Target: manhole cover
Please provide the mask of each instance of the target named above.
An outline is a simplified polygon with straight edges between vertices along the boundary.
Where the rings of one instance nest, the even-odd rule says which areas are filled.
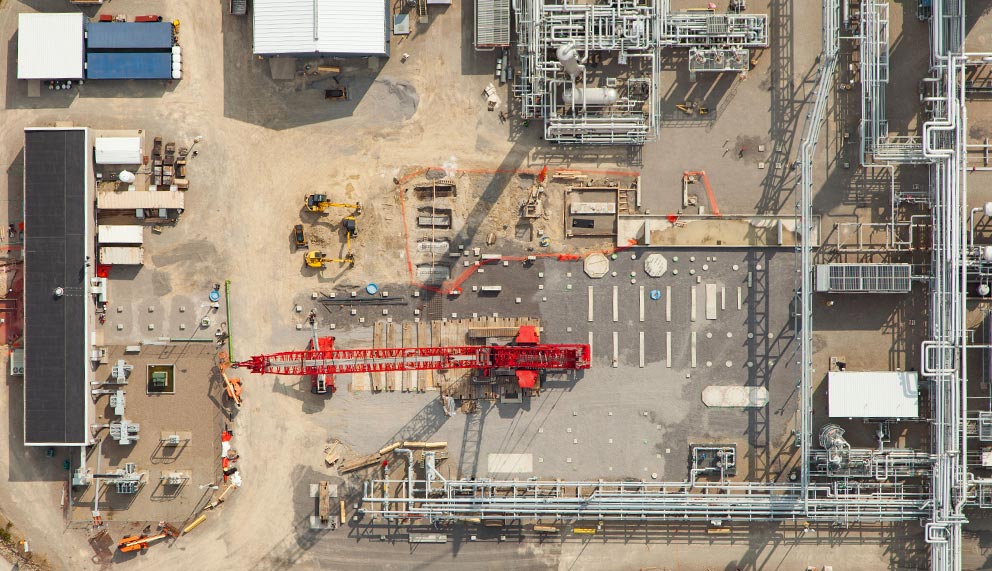
[[[584,272],[591,278],[603,278],[609,271],[609,261],[605,255],[601,253],[593,253],[586,257],[584,261]]]
[[[646,274],[652,277],[660,277],[666,273],[667,269],[667,259],[661,254],[654,253],[647,256],[644,261],[644,269]]]

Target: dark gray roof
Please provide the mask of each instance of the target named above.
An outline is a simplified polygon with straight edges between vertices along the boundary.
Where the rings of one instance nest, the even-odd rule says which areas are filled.
[[[86,441],[87,372],[86,291],[86,219],[89,211],[86,188],[87,139],[85,129],[25,131],[24,169],[25,185],[24,339],[25,359],[24,431],[26,444],[78,444]],[[63,287],[66,294],[58,298],[53,293],[57,287]]]

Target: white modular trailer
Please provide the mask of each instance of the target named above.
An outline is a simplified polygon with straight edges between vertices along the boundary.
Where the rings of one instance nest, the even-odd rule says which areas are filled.
[[[98,241],[101,245],[110,244],[126,244],[139,245],[143,244],[143,235],[144,227],[140,225],[98,225]]]
[[[143,265],[143,247],[137,246],[113,246],[109,247],[99,247],[99,263],[107,265]]]

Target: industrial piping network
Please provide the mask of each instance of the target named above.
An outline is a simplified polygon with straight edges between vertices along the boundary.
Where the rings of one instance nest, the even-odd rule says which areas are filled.
[[[624,145],[641,145],[656,138],[660,112],[658,84],[661,50],[667,47],[690,49],[690,72],[746,72],[750,65],[748,48],[768,46],[767,15],[705,12],[671,12],[668,0],[608,0],[597,3],[573,3],[560,0],[513,0],[512,6],[515,16],[520,72],[513,89],[520,102],[520,115],[525,119],[544,118],[544,140],[562,143]],[[612,77],[601,76],[604,86],[589,86],[593,55],[605,52],[616,54],[615,64],[621,67]]]
[[[868,120],[881,122],[862,131],[864,149],[874,151],[875,166],[925,162],[929,164],[933,251],[929,281],[931,296],[931,340],[923,342],[921,374],[932,381],[932,447],[929,453],[901,450],[882,452],[847,449],[849,456],[869,467],[864,474],[840,474],[823,466],[831,461],[824,450],[813,449],[812,382],[812,244],[802,239],[797,248],[797,297],[796,328],[799,339],[799,425],[796,430],[802,465],[798,483],[782,484],[672,482],[448,481],[429,468],[427,480],[370,480],[365,483],[362,513],[393,520],[422,517],[433,521],[475,518],[511,519],[530,518],[622,520],[649,518],[708,521],[795,520],[825,521],[840,525],[889,521],[923,521],[933,571],[961,570],[961,525],[967,521],[963,510],[980,494],[992,493],[992,481],[973,479],[968,464],[967,352],[969,345],[964,306],[968,267],[979,252],[963,230],[967,202],[965,179],[967,116],[964,101],[965,66],[990,61],[992,54],[963,54],[964,14],[956,0],[935,0],[931,22],[931,76],[926,81],[934,89],[925,100],[929,111],[922,137],[898,142],[894,152],[878,152],[894,139],[884,132],[884,108],[867,109]],[[839,0],[824,0],[822,53],[814,97],[800,151],[800,189],[797,202],[797,226],[807,236],[812,229],[813,160],[837,66],[841,21]],[[878,34],[887,30],[875,0],[863,0],[862,17],[868,20],[861,34]],[[885,75],[883,69],[861,69],[869,90],[877,89]],[[887,56],[867,53],[865,66],[887,66]],[[861,37],[868,50],[887,49],[879,38]],[[899,477],[921,477],[931,485],[901,483]],[[380,495],[384,489],[403,489],[395,498]],[[870,473],[875,481],[857,480]]]

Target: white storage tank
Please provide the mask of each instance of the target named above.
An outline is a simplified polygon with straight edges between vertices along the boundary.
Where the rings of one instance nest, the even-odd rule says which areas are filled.
[[[595,87],[578,87],[573,89],[569,88],[564,91],[563,96],[564,103],[568,105],[596,105],[605,106],[615,104],[619,99],[619,93],[615,88]]]

